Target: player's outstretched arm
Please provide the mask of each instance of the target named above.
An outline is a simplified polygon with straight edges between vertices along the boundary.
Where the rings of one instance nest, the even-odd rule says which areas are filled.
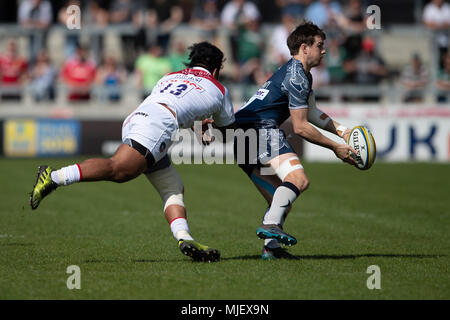
[[[350,134],[351,130],[334,120],[330,117],[324,112],[317,107],[315,100],[314,94],[310,94],[312,95],[308,102],[309,107],[308,110],[308,121],[316,126],[320,128],[336,135],[343,138],[346,142],[349,134]]]
[[[323,135],[314,127],[308,122],[308,108],[303,108],[301,109],[291,109],[290,112],[292,120],[293,128],[294,132],[310,142],[332,150],[338,158],[350,164],[355,165],[357,161],[351,157],[350,153],[357,153],[353,148],[346,144],[340,144],[328,138]]]

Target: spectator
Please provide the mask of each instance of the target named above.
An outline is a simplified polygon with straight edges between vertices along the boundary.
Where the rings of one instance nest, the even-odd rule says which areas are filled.
[[[110,18],[110,22],[113,24],[128,24],[133,22],[134,17],[139,9],[141,9],[138,3],[134,2],[130,0],[112,0],[109,10]]]
[[[336,14],[336,20],[339,27],[343,30],[346,35],[346,39],[343,44],[349,57],[354,57],[358,55],[361,50],[362,38],[362,34],[366,27],[366,22],[367,18],[361,4],[361,0],[350,0],[348,4],[345,8],[343,14]]]
[[[215,39],[218,27],[220,23],[220,14],[217,5],[217,0],[197,0],[193,9],[191,20],[191,25],[199,29],[202,33],[202,37],[208,41],[212,41]]]
[[[324,58],[326,63],[330,79],[330,84],[338,84],[344,82],[346,77],[346,73],[343,66],[347,58],[347,53],[344,46],[340,45],[339,38],[335,37],[328,39],[328,45],[327,52]]]
[[[96,63],[98,63],[101,61],[103,48],[103,40],[104,36],[101,30],[108,25],[109,17],[108,11],[106,7],[105,9],[106,3],[99,1],[89,1],[82,14],[83,20],[83,24],[93,29],[91,30],[89,36],[89,40],[90,54],[93,58]]]
[[[62,68],[61,74],[62,80],[68,88],[68,97],[69,101],[85,101],[90,100],[92,87],[94,83],[96,75],[96,67],[94,62],[88,60],[88,52],[87,48],[81,46],[77,48],[76,55],[65,62]]]
[[[65,55],[67,59],[71,57],[76,53],[76,49],[79,45],[79,35],[77,30],[69,31],[68,29],[65,38]],[[59,10],[58,15],[58,20],[60,24],[65,25],[70,17],[67,11],[68,8],[73,5],[77,6],[81,8],[81,0],[68,0],[63,7]]]
[[[236,29],[240,25],[246,20],[251,19],[260,19],[260,14],[259,10],[256,5],[252,2],[245,0],[231,0],[225,5],[222,11],[221,16],[221,21],[223,25],[229,29]]]
[[[156,42],[160,45],[164,53],[167,52],[168,47],[173,30],[183,22],[184,13],[182,8],[177,5],[177,1],[173,0],[147,0],[147,5],[148,11],[146,24],[147,22],[147,45],[153,46]]]
[[[270,60],[273,66],[273,70],[279,67],[291,59],[291,55],[289,49],[287,45],[287,38],[290,33],[295,29],[296,25],[296,20],[292,14],[285,12],[282,16],[281,24],[280,24],[275,27],[270,39],[269,52]]]
[[[234,66],[234,78],[236,82],[244,83],[242,100],[245,101],[249,99],[253,96],[255,90],[255,86],[260,86],[267,80],[268,75],[264,68],[262,61],[265,47],[265,40],[264,36],[260,30],[260,22],[256,19],[247,19],[239,28],[237,63]]]
[[[133,25],[138,31],[135,33],[120,34],[123,55],[126,68],[129,72],[133,69],[134,63],[137,57],[137,50],[139,46],[139,39],[138,34],[142,27],[142,23],[140,13],[143,9],[139,4],[130,0],[113,0],[109,9],[111,25],[112,24],[128,26]]]
[[[38,54],[35,65],[32,69],[30,75],[31,79],[30,88],[34,99],[38,102],[48,100],[53,101],[55,98],[55,80],[57,75],[57,71],[51,64],[46,50],[41,50]]]
[[[312,84],[313,91],[319,89],[318,91],[315,91],[315,95],[316,101],[329,101],[330,99],[330,95],[326,93],[321,92],[320,93],[320,88],[328,86],[330,83],[330,75],[328,69],[326,65],[325,59],[322,59],[320,65],[316,67],[311,69],[311,74],[314,80]]]
[[[313,90],[329,85],[330,81],[330,76],[325,62],[323,58],[320,64],[320,65],[316,67],[311,69],[311,76],[312,74],[314,80],[312,86]]]
[[[382,58],[377,55],[375,51],[375,43],[374,39],[370,37],[366,37],[362,43],[362,50],[360,54],[353,60],[345,63],[351,65],[346,67],[352,71],[349,75],[353,78],[349,82],[354,82],[360,84],[378,84],[387,73],[387,68],[386,70],[385,64]]]
[[[439,103],[446,103],[450,101],[450,52],[447,52],[444,57],[444,67],[439,71],[438,76],[437,83],[438,95],[437,99]]]
[[[99,1],[89,1],[82,15],[84,18],[84,23],[88,26],[96,26],[100,28],[108,25],[109,21],[109,15],[106,7],[106,3],[103,3]]]
[[[450,20],[450,6],[448,3],[444,3],[444,0],[433,0],[425,6],[423,13],[423,22],[425,26],[434,32],[435,38],[434,40],[438,50],[439,50],[439,60],[441,63],[443,57],[445,53],[449,48],[448,44],[449,40]],[[439,67],[443,67],[442,63]]]
[[[27,77],[27,70],[28,64],[26,60],[18,55],[17,44],[15,40],[10,40],[7,44],[6,52],[0,55],[0,76],[1,82],[0,88],[2,101],[9,100],[20,100],[22,97],[22,87]]]
[[[297,19],[299,19],[303,18],[309,5],[311,4],[312,0],[278,0],[277,2],[278,4],[281,8],[281,12],[282,16],[286,14],[289,14]]]
[[[329,28],[336,25],[335,18],[341,14],[341,8],[338,2],[333,0],[317,0],[306,9],[305,18],[319,26],[321,28]]]
[[[426,86],[428,82],[428,73],[420,58],[419,54],[414,54],[411,60],[411,62],[403,71],[400,78],[400,81],[403,87],[405,94],[403,100],[405,102],[423,102],[424,92]]]
[[[100,96],[103,100],[107,100],[111,102],[120,102],[122,95],[122,86],[126,79],[126,72],[123,67],[118,65],[116,59],[112,56],[105,56],[103,63],[99,66],[96,78],[96,84],[101,88]]]
[[[375,40],[367,35],[362,42],[362,52],[355,58],[346,60],[344,64],[344,68],[347,73],[347,80],[352,83],[363,85],[372,85],[379,84],[383,78],[387,75],[388,71],[382,58],[376,54],[375,47]],[[379,101],[379,94],[362,94],[362,99],[365,101]]]
[[[224,27],[228,30],[230,34],[229,39],[231,48],[232,58],[235,63],[239,60],[238,55],[238,49],[239,27],[244,24],[248,20],[258,20],[260,17],[260,13],[256,5],[250,1],[244,0],[230,0],[224,7],[221,14],[221,22]]]
[[[142,96],[144,99],[149,95],[159,79],[164,75],[171,72],[171,66],[170,62],[167,58],[163,56],[163,48],[159,45],[150,45],[146,53],[142,55],[137,59],[135,68],[138,82],[138,86],[142,89]]]
[[[260,31],[259,21],[255,19],[247,19],[239,29],[238,48],[238,59],[236,77],[237,82],[243,82],[251,85],[256,84],[256,80],[254,76],[255,71],[261,67],[262,52],[263,54],[265,40],[263,35]]]
[[[47,29],[52,22],[53,16],[51,3],[47,0],[23,0],[18,9],[18,20],[21,26],[30,30],[29,41],[29,52],[30,56],[29,59],[31,64],[34,64],[37,53],[46,46]]]
[[[185,68],[186,67],[185,63],[189,60],[189,56],[185,45],[182,40],[178,40],[174,42],[173,48],[168,56],[168,58],[170,62],[172,71],[178,71]]]

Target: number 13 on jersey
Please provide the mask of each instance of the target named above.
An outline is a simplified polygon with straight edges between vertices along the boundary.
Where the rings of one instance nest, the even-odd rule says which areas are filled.
[[[168,83],[164,88],[160,90],[160,93],[169,93],[179,98],[183,96],[190,91],[193,87],[190,87],[186,84],[180,84]]]

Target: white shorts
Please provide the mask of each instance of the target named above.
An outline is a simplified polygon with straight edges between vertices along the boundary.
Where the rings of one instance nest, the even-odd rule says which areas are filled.
[[[177,131],[178,127],[177,121],[173,114],[163,106],[154,102],[150,102],[140,106],[127,117],[123,123],[122,132],[122,140],[125,144],[126,139],[131,139],[141,144],[149,150],[157,162],[165,156],[172,142],[172,135]]]

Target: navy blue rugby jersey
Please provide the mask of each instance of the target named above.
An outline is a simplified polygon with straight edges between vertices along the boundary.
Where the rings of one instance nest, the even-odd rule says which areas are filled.
[[[310,73],[305,71],[301,62],[292,58],[289,61],[279,68],[259,90],[250,98],[248,102],[235,113],[235,119],[237,126],[247,126],[255,123],[268,122],[275,122],[279,127],[290,115],[289,109],[294,109],[307,108],[309,96],[312,92],[312,77]]]

